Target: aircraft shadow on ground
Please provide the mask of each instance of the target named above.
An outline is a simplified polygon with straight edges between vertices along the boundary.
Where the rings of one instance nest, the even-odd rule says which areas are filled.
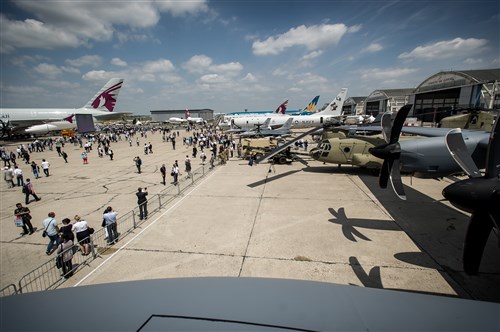
[[[404,289],[400,289],[384,287],[382,280],[381,271],[379,266],[372,267],[368,273],[364,269],[357,258],[352,255],[349,259],[349,263],[353,271],[360,282],[364,287],[375,288],[390,290],[394,290],[408,292],[413,293],[424,294],[435,295],[435,293],[422,291],[416,291]],[[357,286],[355,284],[349,283],[353,286]]]
[[[368,237],[362,234],[357,228],[374,229],[390,231],[400,231],[402,230],[393,223],[386,220],[363,219],[349,218],[346,216],[344,208],[340,207],[337,212],[332,208],[328,209],[334,218],[328,220],[329,222],[341,225],[344,236],[350,241],[357,242],[356,237],[362,240],[371,241]]]
[[[404,252],[395,254],[394,257],[401,261],[426,268],[436,268],[432,264],[440,265],[440,272],[446,280],[452,279],[458,284],[450,283],[450,287],[460,294],[468,293],[475,299],[500,302],[500,292],[488,290],[491,285],[487,278],[493,278],[498,281],[500,277],[496,272],[485,272],[481,276],[481,267],[478,276],[471,277],[466,275],[460,267],[459,271],[451,267],[452,264],[437,257],[443,257],[442,249],[448,247],[462,248],[465,237],[465,231],[445,235],[444,229],[448,231],[454,230],[454,226],[445,216],[454,216],[449,219],[457,223],[468,223],[468,216],[408,186],[404,186],[408,201],[399,200],[390,187],[383,189],[378,186],[378,179],[368,175],[361,175],[360,179],[379,201],[401,229],[421,248],[421,252]],[[431,205],[434,217],[430,220],[422,220],[422,209]],[[462,251],[456,251],[457,257],[449,257],[449,262],[462,261]],[[487,257],[483,255],[482,266],[486,260],[491,260],[498,256],[498,247],[496,251],[489,251],[496,257]],[[352,224],[358,221],[358,227],[362,227],[364,223],[359,221],[347,220]],[[419,239],[425,239],[427,240],[419,243]],[[489,253],[485,248],[485,254]]]
[[[267,183],[277,180],[282,178],[296,173],[301,172],[301,170],[293,170],[286,172],[273,176],[269,177],[265,177],[264,179],[257,181],[253,183],[248,184],[247,186],[251,188],[254,188]],[[268,169],[271,170],[271,169],[272,168]]]

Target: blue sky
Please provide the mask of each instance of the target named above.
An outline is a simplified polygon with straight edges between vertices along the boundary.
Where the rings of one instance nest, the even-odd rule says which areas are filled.
[[[148,114],[153,109],[211,108],[216,112],[275,109],[284,100],[289,99],[288,109],[304,108],[315,95],[320,95],[318,106],[330,102],[342,87],[349,88],[348,96],[366,96],[376,89],[391,88],[412,88],[438,71],[500,68],[500,1],[486,1],[187,1],[20,1],[0,1],[0,48],[1,66],[0,81],[0,107],[82,107],[110,77],[122,77],[126,80],[117,102],[116,111]]]

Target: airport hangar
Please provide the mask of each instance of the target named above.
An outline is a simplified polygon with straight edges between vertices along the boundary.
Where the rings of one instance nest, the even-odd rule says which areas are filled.
[[[153,122],[167,122],[172,117],[186,119],[186,109],[178,110],[174,109],[172,110],[150,110],[151,116]],[[214,115],[214,111],[211,109],[188,109],[191,117],[195,118],[198,117],[203,119],[206,121],[213,120]]]
[[[409,103],[414,105],[414,109],[411,115],[426,122],[438,121],[442,118],[469,109],[500,109],[500,67],[495,69],[450,71],[443,71],[432,75],[415,88],[391,89],[382,89],[373,91],[368,97],[351,97],[346,100],[343,110],[345,114],[358,114],[369,114],[374,116],[387,111],[396,111],[404,105]]]

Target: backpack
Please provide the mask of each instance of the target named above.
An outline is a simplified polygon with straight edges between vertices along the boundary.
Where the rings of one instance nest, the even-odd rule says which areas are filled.
[[[30,192],[27,186],[28,185],[23,185],[22,192],[23,193],[27,194],[28,193]]]

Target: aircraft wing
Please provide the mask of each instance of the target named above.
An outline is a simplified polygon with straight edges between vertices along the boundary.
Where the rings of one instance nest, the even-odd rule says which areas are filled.
[[[134,113],[124,112],[108,112],[104,114],[94,115],[95,118],[100,121],[119,120],[120,120],[125,116],[129,116],[133,114]]]

